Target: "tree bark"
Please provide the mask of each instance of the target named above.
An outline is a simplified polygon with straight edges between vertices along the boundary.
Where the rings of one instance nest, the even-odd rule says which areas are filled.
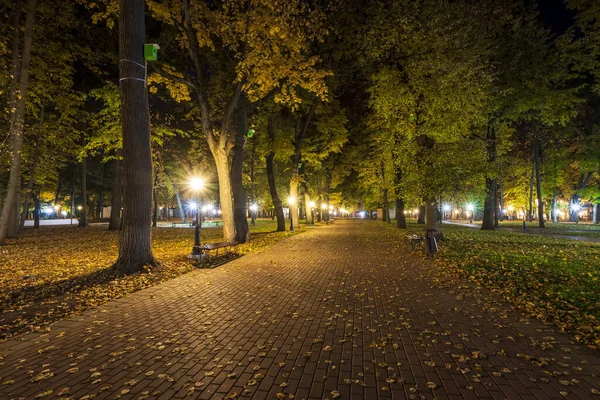
[[[404,213],[404,201],[401,195],[397,195],[395,205],[396,203],[396,210],[397,228],[402,229],[407,229],[406,221]]]
[[[223,230],[223,236],[225,241],[235,241],[235,228],[233,206],[232,187],[230,177],[230,166],[229,153],[224,149],[217,149],[215,153],[213,154],[215,161],[219,183],[219,195],[222,214]]]
[[[123,225],[120,235],[118,259],[113,266],[118,275],[125,275],[144,270],[144,266],[153,266],[157,264],[151,249],[151,229],[150,225],[152,202],[152,166],[150,134],[148,97],[144,79],[145,78],[143,48],[145,41],[145,0],[120,0],[119,36],[120,66],[121,119],[123,136],[123,151],[125,190]]]
[[[39,196],[37,194],[33,194],[34,208],[33,214],[34,220],[34,229],[38,229],[40,226],[40,220],[41,204],[39,200]]]
[[[113,180],[111,188],[111,210],[110,219],[109,223],[108,230],[111,231],[119,230],[121,225],[122,190],[121,179],[121,163],[118,159],[114,159],[114,167]]]
[[[243,184],[244,147],[246,142],[247,122],[247,115],[245,111],[239,111],[237,117],[237,128],[233,153],[233,158],[231,168],[231,184],[233,192],[234,213],[235,231],[236,229],[235,240],[238,243],[245,243],[250,240],[250,234],[247,217],[247,203],[246,195]]]
[[[274,160],[275,154],[273,150],[273,142],[275,138],[275,135],[273,123],[273,116],[271,115],[268,119],[267,129],[269,137],[271,141],[271,150],[266,159],[266,171],[270,194],[274,209],[274,215],[277,219],[277,231],[285,231],[285,215],[284,215],[282,202],[278,195],[275,179],[274,168]]]
[[[81,165],[81,203],[82,201],[81,208],[82,206],[81,214],[79,222],[80,227],[88,227],[87,214],[87,158],[83,157]]]
[[[600,203],[598,203],[594,205],[594,224],[600,224]]]
[[[28,0],[23,49],[20,66],[19,79],[19,92],[14,99],[15,113],[12,117],[11,130],[10,135],[12,139],[12,151],[8,185],[7,192],[0,216],[0,245],[4,245],[5,241],[9,234],[9,224],[13,223],[13,227],[18,227],[18,205],[17,200],[20,187],[21,159],[22,155],[24,123],[25,113],[25,104],[29,83],[29,69],[31,58],[31,51],[33,35],[34,16],[36,0]],[[20,28],[17,19],[15,22],[15,35]]]
[[[152,223],[152,227],[157,227],[157,223],[159,210],[158,201],[157,191],[158,179],[158,173],[159,172],[155,171],[155,174],[153,186],[152,190],[153,202]]]
[[[424,205],[420,205],[419,208],[419,212],[417,220],[417,224],[425,224],[426,218],[426,206]]]
[[[40,112],[40,116],[38,129],[36,133],[32,158],[30,162],[29,169],[29,178],[25,195],[25,199],[23,203],[23,211],[21,215],[20,223],[19,227],[22,229],[28,216],[32,195],[33,188],[35,181],[35,173],[40,154],[39,142],[40,142],[44,120],[44,115],[45,107],[42,105]]]
[[[529,190],[529,206],[527,218],[529,222],[533,222],[533,199],[534,179],[535,163],[533,159],[532,158],[531,168],[531,172]]]
[[[504,188],[503,179],[504,178],[500,177],[499,190],[500,218],[500,220],[504,220],[505,213],[504,212],[505,208],[504,195]]]
[[[534,143],[533,150],[534,154],[535,172],[536,189],[538,204],[538,220],[540,228],[545,228],[545,220],[543,202],[542,198],[541,183],[541,150],[537,135],[534,138]]]
[[[484,205],[481,230],[494,230],[497,225],[496,220],[496,211],[497,185],[497,181],[495,177],[494,178],[486,177],[486,196],[484,201]],[[488,123],[486,138],[487,162],[492,166],[495,167],[495,163],[497,158],[497,150],[496,133],[492,117],[490,116]]]

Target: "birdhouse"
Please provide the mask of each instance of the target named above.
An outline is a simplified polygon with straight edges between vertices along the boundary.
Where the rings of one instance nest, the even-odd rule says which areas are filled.
[[[148,61],[156,61],[157,57],[158,51],[160,48],[158,44],[145,44],[144,47],[144,58]]]

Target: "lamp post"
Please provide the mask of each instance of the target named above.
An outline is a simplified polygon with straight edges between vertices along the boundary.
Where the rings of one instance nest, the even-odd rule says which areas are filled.
[[[474,205],[472,204],[467,204],[466,207],[466,209],[468,213],[469,219],[469,223],[472,224],[473,218],[474,209]]]
[[[295,197],[290,196],[289,198],[288,196],[288,205],[290,217],[290,231],[294,231],[293,221],[292,212],[293,205],[294,205],[296,200]]]
[[[310,200],[309,205],[311,208],[311,215],[312,225],[316,224],[315,223],[314,218],[314,212],[315,202]]]
[[[189,204],[191,209],[195,209],[196,212],[194,236],[194,245],[190,254],[189,258],[198,259],[202,258],[202,252],[200,234],[201,225],[201,221],[199,218],[200,206],[195,202]],[[192,191],[199,194],[204,186],[204,181],[199,178],[191,178],[189,181],[189,186]]]
[[[252,204],[250,205],[251,217],[251,224],[254,225],[255,225],[256,214],[259,208],[257,204]]]

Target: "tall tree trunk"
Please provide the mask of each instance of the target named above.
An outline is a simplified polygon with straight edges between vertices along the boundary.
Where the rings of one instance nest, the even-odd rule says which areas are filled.
[[[24,42],[19,75],[19,92],[14,99],[15,108],[14,121],[11,125],[12,151],[8,185],[5,199],[0,216],[0,245],[3,245],[9,234],[9,226],[18,227],[18,195],[20,191],[21,156],[23,145],[23,138],[25,111],[25,104],[29,83],[29,69],[31,58],[31,51],[33,35],[34,16],[36,0],[28,0],[26,21],[25,25]],[[20,27],[17,19],[15,27],[18,32]]]
[[[152,223],[152,227],[157,227],[157,223],[159,210],[158,201],[157,191],[158,179],[158,171],[155,171],[155,174],[153,186],[152,190],[153,202]]]
[[[266,170],[269,189],[274,209],[274,215],[277,219],[277,231],[285,231],[285,216],[283,210],[283,205],[278,195],[275,179],[274,168],[274,160],[275,154],[273,150],[273,142],[275,138],[275,135],[273,123],[273,116],[271,115],[268,119],[268,123],[267,128],[269,137],[271,141],[271,150],[266,159]]]
[[[34,229],[38,229],[40,226],[40,222],[41,204],[39,200],[39,196],[38,195],[34,193],[33,195],[34,207],[33,215],[34,219]]]
[[[419,211],[417,220],[417,224],[425,224],[426,216],[426,206],[424,205],[420,205],[419,207]]]
[[[594,205],[594,224],[600,224],[600,203],[598,203]]]
[[[23,205],[23,211],[21,215],[20,228],[23,228],[26,220],[28,216],[32,195],[33,188],[35,181],[35,173],[40,155],[40,151],[39,144],[41,137],[44,121],[44,115],[45,107],[43,104],[40,111],[40,116],[38,129],[36,133],[32,158],[30,161],[29,170],[29,178],[25,195],[25,199]]]
[[[538,204],[538,219],[540,229],[545,227],[545,220],[543,202],[542,198],[541,183],[541,150],[537,135],[534,138],[534,143],[533,150],[534,154],[535,172],[536,188]]]
[[[497,182],[496,178],[486,177],[486,196],[484,201],[484,205],[481,229],[484,230],[494,230],[497,225],[496,220],[496,215]],[[487,141],[486,145],[487,153],[487,160],[490,165],[495,166],[497,155],[497,150],[496,133],[493,118],[490,116],[488,123],[487,133],[486,137]]]
[[[437,223],[438,218],[437,217],[438,212],[437,203],[435,198],[432,198],[428,200],[425,207],[426,209],[425,213],[426,215],[426,230],[434,230],[439,231]]]
[[[235,139],[235,144],[233,154],[233,159],[231,169],[231,183],[233,191],[234,214],[235,230],[236,230],[235,239],[236,243],[245,243],[250,240],[250,234],[247,217],[247,203],[246,194],[243,185],[244,146],[246,141],[247,123],[247,114],[243,111],[239,111],[237,118],[237,129]],[[243,106],[244,101],[240,102]]]
[[[531,171],[529,189],[529,207],[528,211],[527,216],[528,221],[531,222],[533,221],[533,199],[534,179],[535,163],[533,159],[532,160],[531,167]]]
[[[230,166],[229,153],[224,149],[217,149],[213,154],[215,161],[219,183],[219,194],[223,227],[223,237],[225,241],[235,241],[236,237],[234,216],[232,190],[230,171]]]
[[[143,48],[145,41],[145,0],[120,0],[119,36],[120,64],[121,119],[123,136],[123,151],[125,191],[123,226],[120,234],[118,259],[113,267],[120,276],[142,271],[144,266],[157,265],[151,250],[151,233],[152,183],[152,165],[150,135],[148,97],[145,82],[145,72],[139,65],[144,65]]]
[[[79,222],[80,227],[88,227],[87,214],[87,158],[83,157],[81,165],[81,203],[82,201],[81,208],[82,206],[81,214]]]
[[[109,223],[108,230],[112,231],[119,230],[121,225],[122,192],[121,175],[121,162],[119,159],[115,159],[113,163],[114,168],[113,177],[113,181],[111,187],[111,208],[110,219]]]

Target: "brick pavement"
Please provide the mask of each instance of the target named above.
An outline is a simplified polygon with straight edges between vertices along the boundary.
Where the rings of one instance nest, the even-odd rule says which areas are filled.
[[[445,283],[438,266],[408,254],[406,247],[381,234],[380,223],[368,221],[338,221],[333,225],[315,229],[278,243],[260,253],[251,254],[213,270],[200,270],[133,294],[53,325],[51,332],[14,338],[0,345],[0,399],[20,398],[129,399],[212,399],[241,398],[264,399],[553,399],[600,399],[600,359],[597,354],[535,320],[531,322],[482,290],[466,289],[466,283]]]

